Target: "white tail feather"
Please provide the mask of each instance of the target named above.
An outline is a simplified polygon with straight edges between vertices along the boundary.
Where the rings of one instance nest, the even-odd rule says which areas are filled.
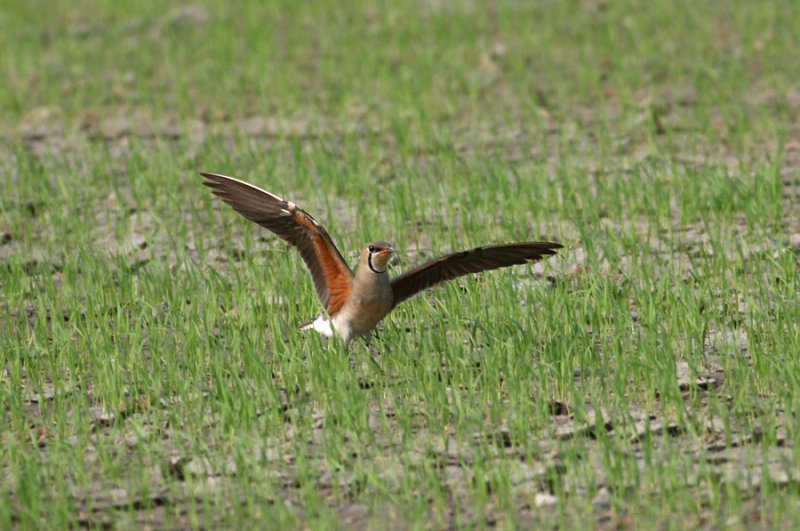
[[[321,315],[313,321],[307,324],[300,327],[300,330],[312,330],[312,329],[326,337],[334,337],[334,332],[330,321],[325,315]]]

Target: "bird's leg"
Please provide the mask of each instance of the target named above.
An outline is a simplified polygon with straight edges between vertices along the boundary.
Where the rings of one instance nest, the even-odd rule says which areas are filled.
[[[381,376],[385,376],[385,372],[382,368],[381,366],[372,354],[371,351],[369,355],[371,360],[378,370],[380,372]]]
[[[371,345],[371,333],[369,333],[364,336],[365,341],[365,345],[367,349],[367,352],[372,362],[376,367],[382,376],[384,376],[385,372],[374,356],[372,352]]]

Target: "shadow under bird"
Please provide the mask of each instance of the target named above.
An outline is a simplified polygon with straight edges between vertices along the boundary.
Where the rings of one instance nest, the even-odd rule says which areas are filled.
[[[313,217],[293,203],[244,181],[218,174],[201,172],[206,179],[203,183],[232,208],[246,218],[268,229],[297,249],[311,274],[314,288],[326,312],[301,329],[313,329],[327,337],[340,336],[346,347],[355,336],[367,337],[380,321],[400,303],[418,293],[439,283],[472,273],[522,264],[555,254],[562,245],[551,242],[524,242],[480,247],[450,254],[434,259],[389,280],[386,270],[387,264],[394,251],[389,243],[382,241],[371,241],[362,248],[358,268],[352,272],[327,232]]]

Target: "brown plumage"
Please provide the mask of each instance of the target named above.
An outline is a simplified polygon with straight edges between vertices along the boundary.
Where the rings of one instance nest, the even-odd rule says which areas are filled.
[[[475,248],[443,256],[425,263],[394,278],[391,282],[394,297],[393,302],[394,306],[419,292],[435,285],[464,275],[521,264],[540,259],[545,256],[554,255],[557,249],[563,247],[559,244],[547,242],[525,242]]]
[[[388,243],[380,241],[370,242],[362,249],[359,266],[353,274],[327,232],[313,217],[293,203],[243,181],[219,174],[203,172],[204,182],[215,194],[245,217],[268,229],[298,249],[305,264],[310,271],[317,294],[330,319],[322,315],[303,329],[312,328],[329,337],[336,333],[348,344],[354,336],[368,336],[377,323],[399,303],[438,283],[473,273],[521,264],[555,254],[561,244],[549,242],[526,242],[480,247],[443,256],[430,261],[389,280],[386,273],[386,266],[394,250]]]
[[[306,266],[310,270],[317,295],[328,313],[333,314],[337,312],[350,294],[350,284],[353,274],[326,231],[314,218],[291,202],[240,180],[211,173],[200,173],[209,180],[203,183],[212,189],[215,194],[246,218],[268,229],[298,249]]]

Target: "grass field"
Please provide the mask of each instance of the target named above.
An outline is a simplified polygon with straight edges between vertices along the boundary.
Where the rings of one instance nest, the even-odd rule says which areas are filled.
[[[642,528],[783,527],[800,525],[800,48],[797,44],[800,10],[795,2],[478,1],[310,2],[85,2],[6,2],[0,13],[0,420],[0,527],[362,527],[430,528],[475,526]],[[407,302],[387,318],[369,346],[358,340],[349,348],[294,329],[319,312],[314,290],[297,252],[209,196],[197,172],[214,171],[240,177],[297,202],[324,223],[349,261],[368,239],[391,240],[401,255],[394,274],[441,253],[491,242],[550,240],[565,244],[558,256],[544,263],[459,279]]]

